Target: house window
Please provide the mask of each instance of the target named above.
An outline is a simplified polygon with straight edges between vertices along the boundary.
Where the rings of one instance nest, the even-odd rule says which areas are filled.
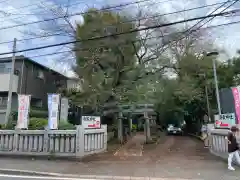
[[[40,108],[44,105],[43,104],[41,99],[31,98],[31,106],[36,108]]]
[[[32,67],[32,71],[35,77],[41,79],[45,80],[44,79],[44,72],[38,67],[33,65]]]
[[[19,70],[15,69],[14,72],[14,74],[18,76],[20,74]],[[9,73],[11,70],[10,68]]]
[[[5,64],[0,64],[0,73],[4,73],[5,68]]]
[[[42,79],[44,79],[44,75],[43,71],[39,70],[37,72],[37,78]]]

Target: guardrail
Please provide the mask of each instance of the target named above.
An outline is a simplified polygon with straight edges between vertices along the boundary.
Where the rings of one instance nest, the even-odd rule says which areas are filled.
[[[0,155],[19,155],[42,156],[48,156],[71,157],[81,157],[92,154],[103,152],[107,149],[108,134],[107,133],[107,125],[102,125],[101,129],[84,129],[83,126],[77,126],[76,130],[0,130]]]

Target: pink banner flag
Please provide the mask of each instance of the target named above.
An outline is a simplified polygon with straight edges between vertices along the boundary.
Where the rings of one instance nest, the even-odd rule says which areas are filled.
[[[234,99],[235,110],[237,118],[236,116],[236,118],[237,122],[235,123],[240,124],[240,103],[239,96],[239,92],[237,87],[233,87],[232,90],[233,95]]]

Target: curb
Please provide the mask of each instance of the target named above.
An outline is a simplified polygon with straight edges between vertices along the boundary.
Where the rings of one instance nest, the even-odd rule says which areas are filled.
[[[12,169],[2,169],[1,167],[0,172],[0,174],[4,174],[8,175],[9,174],[15,176],[28,176],[37,177],[41,176],[44,177],[68,179],[80,179],[78,178],[85,180],[121,180],[147,180],[145,179],[154,180],[187,180],[183,178],[166,178],[148,177],[150,176],[142,177],[123,176],[112,176],[94,175],[84,175],[70,174],[52,173],[43,172],[35,171],[22,170]]]
[[[64,174],[56,173],[51,173],[36,171],[25,170],[15,169],[8,169],[0,168],[0,173],[4,174],[19,175],[34,176],[64,176]]]

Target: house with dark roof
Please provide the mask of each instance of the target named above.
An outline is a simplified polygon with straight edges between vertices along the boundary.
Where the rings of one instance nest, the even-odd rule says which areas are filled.
[[[17,94],[26,94],[31,95],[31,107],[36,108],[42,108],[47,109],[47,93],[56,93],[59,87],[67,88],[67,82],[68,78],[62,74],[53,70],[34,61],[26,57],[22,56],[17,56],[15,61],[14,74],[12,88],[13,92],[12,97],[12,111],[16,111],[18,106],[18,101]],[[0,124],[4,123],[5,116],[7,105],[9,86],[12,59],[10,57],[6,58],[0,58]]]

